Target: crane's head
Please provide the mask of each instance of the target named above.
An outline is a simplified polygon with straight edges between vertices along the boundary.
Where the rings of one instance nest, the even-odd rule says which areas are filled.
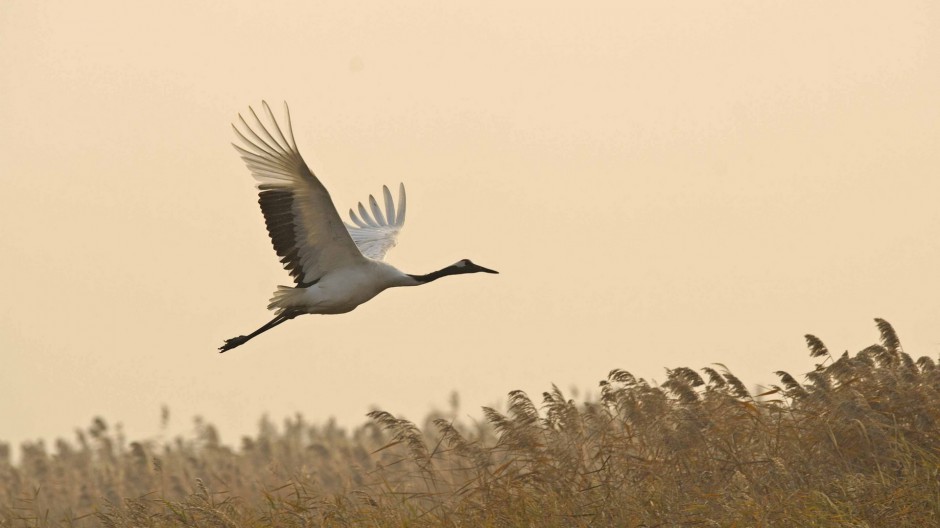
[[[497,271],[480,266],[467,259],[462,259],[450,267],[455,268],[453,272],[456,274],[461,273],[476,273],[480,272],[498,274]]]

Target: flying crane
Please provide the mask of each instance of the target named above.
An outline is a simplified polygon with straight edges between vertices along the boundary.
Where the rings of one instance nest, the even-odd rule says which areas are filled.
[[[399,186],[397,207],[388,186],[383,186],[384,212],[371,194],[368,200],[372,215],[360,202],[357,213],[349,209],[351,224],[342,221],[327,190],[301,157],[294,139],[288,109],[285,102],[286,124],[283,132],[267,103],[263,101],[262,106],[271,123],[270,131],[250,107],[254,128],[239,114],[239,120],[244,130],[232,125],[242,145],[233,144],[258,183],[260,205],[272,243],[285,268],[294,279],[295,286],[278,286],[267,308],[277,314],[271,321],[251,333],[226,340],[219,350],[225,352],[241,345],[262,333],[302,314],[337,314],[349,312],[388,288],[423,285],[445,276],[473,273],[499,273],[464,259],[442,269],[423,275],[407,274],[384,262],[385,254],[393,247],[405,220],[406,198],[404,184]]]

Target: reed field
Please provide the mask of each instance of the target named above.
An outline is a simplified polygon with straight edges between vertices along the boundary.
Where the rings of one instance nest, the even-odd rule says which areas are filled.
[[[456,417],[456,408],[415,424],[376,410],[367,423],[351,431],[294,417],[278,425],[263,419],[256,436],[243,438],[238,446],[223,445],[212,424],[200,420],[191,438],[130,441],[101,418],[66,442],[23,444],[15,463],[9,445],[0,445],[0,527],[57,526],[159,527],[476,526],[646,526],[814,526],[818,527],[940,526],[940,370],[934,358],[906,354],[891,324],[876,318],[881,341],[856,353],[832,354],[818,337],[805,336],[817,366],[802,376],[777,371],[779,383],[755,393],[723,366],[669,369],[665,381],[657,386],[616,368],[600,382],[598,398],[575,402],[553,386],[539,396],[510,391],[506,409],[485,408],[481,422]]]

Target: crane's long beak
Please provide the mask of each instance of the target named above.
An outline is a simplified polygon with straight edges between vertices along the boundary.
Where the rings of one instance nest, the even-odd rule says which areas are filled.
[[[490,269],[477,265],[476,264],[477,270],[477,271],[494,274],[499,274],[499,272],[494,270]]]

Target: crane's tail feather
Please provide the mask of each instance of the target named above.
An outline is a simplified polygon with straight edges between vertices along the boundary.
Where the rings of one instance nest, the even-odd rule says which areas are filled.
[[[290,310],[303,306],[304,294],[306,290],[303,288],[297,288],[290,286],[279,285],[273,294],[267,307],[270,310],[275,310],[277,314],[282,314]]]

